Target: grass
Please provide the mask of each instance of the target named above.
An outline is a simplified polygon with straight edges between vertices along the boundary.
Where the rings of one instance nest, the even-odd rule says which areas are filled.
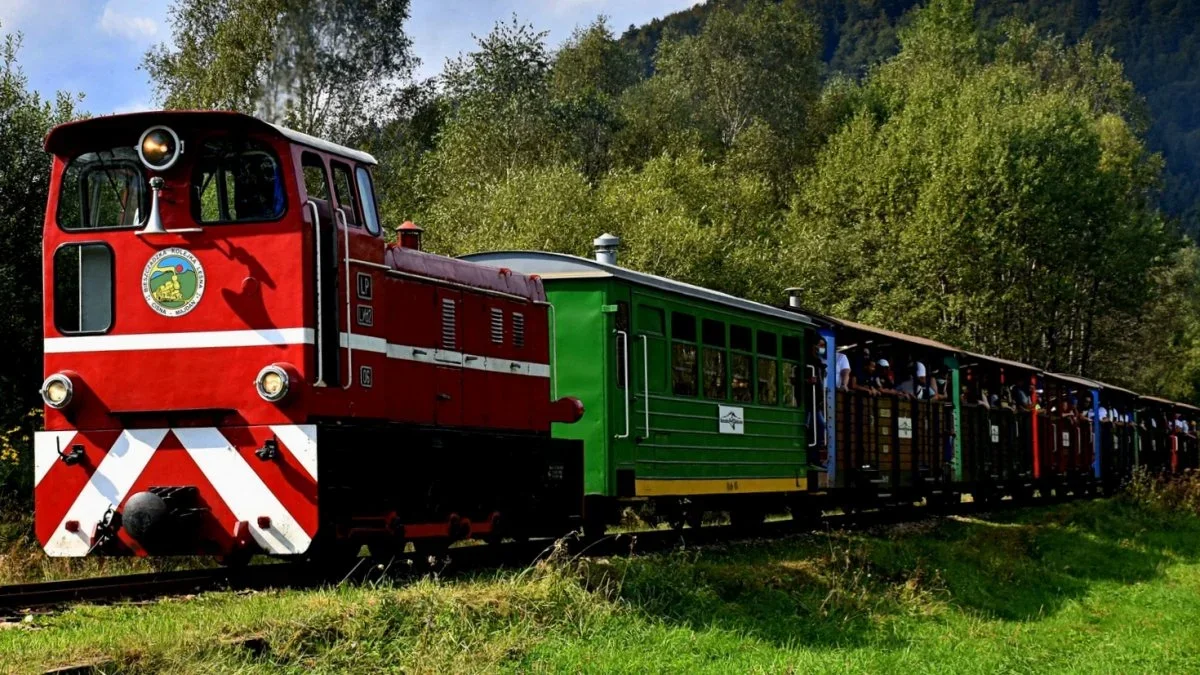
[[[1182,672],[1200,671],[1200,518],[1185,500],[1160,498],[1165,490],[1150,489],[1153,495],[1038,507],[979,517],[925,521],[858,533],[839,532],[627,558],[570,560],[562,556],[520,572],[496,572],[467,579],[426,578],[406,584],[246,594],[214,593],[141,605],[85,606],[0,629],[0,671],[31,672],[93,658],[109,662],[108,672],[491,672],[495,671],[678,672]]]
[[[0,585],[69,579],[108,575],[161,571],[185,568],[208,567],[216,564],[212,559],[184,557],[170,558],[132,558],[122,557],[50,558],[45,555],[33,536],[32,515],[0,511]]]

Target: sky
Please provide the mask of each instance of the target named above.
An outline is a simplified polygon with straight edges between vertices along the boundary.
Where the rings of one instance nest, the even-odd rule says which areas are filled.
[[[154,93],[147,76],[139,67],[144,52],[151,46],[171,39],[167,0],[0,0],[0,32],[24,35],[18,61],[33,88],[49,98],[59,91],[84,94],[83,108],[95,115],[155,108]],[[430,77],[441,71],[446,59],[473,48],[474,36],[486,35],[497,21],[507,21],[514,17],[548,33],[549,45],[558,46],[577,26],[586,25],[603,13],[618,35],[632,24],[639,25],[657,17],[695,5],[703,0],[412,0],[407,27],[415,55],[421,60],[416,77]]]

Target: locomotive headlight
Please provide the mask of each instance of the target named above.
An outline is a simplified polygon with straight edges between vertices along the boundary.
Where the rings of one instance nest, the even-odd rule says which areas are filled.
[[[57,409],[63,409],[71,402],[74,390],[74,385],[69,377],[61,373],[56,373],[45,380],[41,389],[40,393],[47,406]]]
[[[157,126],[146,130],[139,140],[137,148],[140,159],[147,168],[157,171],[163,171],[173,166],[182,153],[183,147],[178,135],[169,127]]]
[[[255,382],[256,389],[261,398],[269,402],[276,403],[287,397],[289,389],[289,378],[285,369],[276,365],[270,365],[260,371]]]

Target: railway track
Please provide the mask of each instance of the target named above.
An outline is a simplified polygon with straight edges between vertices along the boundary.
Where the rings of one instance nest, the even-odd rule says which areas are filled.
[[[550,539],[494,545],[453,548],[434,554],[427,552],[409,553],[387,560],[361,558],[340,568],[318,567],[299,562],[284,562],[235,568],[215,568],[136,574],[0,586],[0,619],[17,618],[32,610],[61,606],[81,602],[105,602],[154,598],[216,590],[259,590],[271,588],[303,588],[404,578],[436,571],[441,574],[458,575],[486,569],[529,566],[557,545]],[[573,554],[583,556],[608,556],[661,551],[683,546],[706,546],[748,539],[769,539],[827,530],[855,530],[904,522],[979,512],[981,505],[965,503],[936,513],[920,508],[896,508],[827,516],[804,524],[789,519],[770,521],[751,529],[722,525],[680,530],[658,529],[615,533],[594,541],[565,540]],[[1011,506],[1011,501],[987,506],[989,510]]]

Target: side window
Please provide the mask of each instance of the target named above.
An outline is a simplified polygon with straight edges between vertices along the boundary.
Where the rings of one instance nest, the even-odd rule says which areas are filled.
[[[649,333],[659,335],[665,335],[665,326],[664,313],[661,309],[644,305],[638,305],[636,328],[639,333]]]
[[[358,204],[350,169],[347,165],[339,162],[331,162],[332,176],[337,204],[342,210],[346,217],[349,224],[356,226],[360,225]]]
[[[730,325],[731,365],[731,383],[732,397],[734,401],[747,403],[752,402],[753,398],[752,380],[753,356],[752,330],[744,326]]]
[[[62,334],[96,333],[107,331],[112,326],[113,312],[113,252],[104,244],[64,245],[56,251],[54,257],[54,317],[56,328]]]
[[[356,173],[361,206],[365,225],[370,234],[377,236],[381,233],[381,227],[373,191],[373,183],[369,172],[363,167],[357,167]]]
[[[757,363],[758,387],[758,402],[765,405],[774,405],[778,403],[778,370],[776,358],[778,354],[778,344],[776,334],[764,331],[758,331],[758,350],[759,357]]]
[[[703,392],[705,397],[714,400],[723,400],[727,399],[726,382],[726,343],[725,326],[723,322],[707,319],[703,319],[702,323],[703,363]]]
[[[800,392],[803,388],[803,376],[800,365],[801,357],[801,339],[797,336],[783,336],[781,343],[781,354],[783,359],[782,399],[783,404],[790,407],[799,407]]]
[[[302,169],[306,194],[310,198],[329,201],[330,197],[326,170],[323,160],[313,153],[305,152],[302,156]]]
[[[665,312],[660,308],[640,303],[635,304],[634,323],[637,338],[633,343],[634,348],[644,350],[646,361],[647,389],[653,394],[666,394],[670,392],[673,378],[670,360],[670,346],[666,338]]]
[[[681,396],[695,396],[697,392],[697,365],[696,320],[694,315],[672,312],[671,317],[673,392]]]

